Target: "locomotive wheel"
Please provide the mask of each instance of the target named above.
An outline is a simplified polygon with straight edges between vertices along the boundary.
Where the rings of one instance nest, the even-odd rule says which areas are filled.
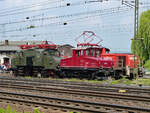
[[[83,79],[82,75],[79,75],[79,77],[78,77],[81,81]]]
[[[113,77],[116,79],[114,80],[119,80],[120,77],[118,76]]]
[[[41,73],[42,77],[46,78],[50,77],[54,78],[58,78],[60,76],[57,76],[57,72],[54,70],[43,70]]]
[[[103,76],[96,76],[96,78],[94,79],[98,80],[103,81],[101,80],[105,80],[107,79]]]
[[[137,76],[133,73],[130,73],[130,75],[129,79],[132,80]]]
[[[90,73],[89,75],[88,73],[88,80],[94,80],[95,78],[95,74],[94,73]]]
[[[100,81],[103,80],[107,80],[108,79],[108,75],[104,73],[98,73],[97,75],[96,73],[95,79],[100,80]]]
[[[91,75],[89,74],[87,74],[88,78],[88,80],[91,80]]]
[[[59,78],[59,76],[58,76],[56,71],[52,71],[52,74],[51,72],[52,76],[51,74],[50,77],[57,78]]]
[[[95,74],[93,72],[91,75],[91,80],[94,80],[95,78]]]
[[[116,71],[115,72],[113,78],[114,76],[115,80],[121,79],[123,75],[122,76],[122,72]]]
[[[118,74],[114,77],[116,81],[117,80],[118,80],[122,78],[123,77],[119,74]]]
[[[71,73],[66,71],[65,74],[66,77],[68,78],[72,78],[72,74]]]
[[[43,70],[41,73],[41,77],[45,78],[43,77],[45,77],[45,72]]]
[[[63,71],[64,72],[60,72],[59,77],[60,78],[66,78],[65,72]]]
[[[43,71],[42,70],[41,75],[43,78],[47,78],[51,76],[48,74],[48,71]]]

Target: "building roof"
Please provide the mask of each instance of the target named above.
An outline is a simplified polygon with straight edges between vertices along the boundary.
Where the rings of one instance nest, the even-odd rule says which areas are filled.
[[[28,43],[29,44],[40,44],[44,41],[8,41],[8,45],[13,46],[23,45]],[[6,45],[5,42],[6,41],[0,41],[0,47],[2,45]]]
[[[13,41],[3,40],[5,41],[0,41],[0,51],[18,51],[22,49],[18,46],[21,45],[26,45],[28,42],[29,45],[33,45],[36,44],[34,45],[38,44],[42,44],[44,42],[42,41]],[[68,47],[72,48],[74,47],[68,44],[64,44],[66,45],[57,45],[57,48],[64,47]]]
[[[8,45],[10,46],[0,46],[0,51],[16,51],[21,50],[20,47],[16,46],[12,46]]]
[[[69,44],[65,44],[63,45],[57,45],[58,48],[69,47],[69,48],[73,48],[75,47]]]

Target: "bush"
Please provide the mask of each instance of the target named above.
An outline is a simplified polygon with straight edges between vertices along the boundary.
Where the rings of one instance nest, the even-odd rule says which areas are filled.
[[[150,70],[150,60],[147,60],[144,66],[146,69]]]

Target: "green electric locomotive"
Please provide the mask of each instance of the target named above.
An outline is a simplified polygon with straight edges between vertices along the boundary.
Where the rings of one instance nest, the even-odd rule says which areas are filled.
[[[25,76],[42,77],[56,77],[56,74],[58,77],[59,71],[59,67],[60,59],[60,54],[57,50],[56,48],[41,48],[34,47],[30,48],[24,49],[17,53],[12,59],[11,63],[11,67],[13,74],[13,75],[18,76]]]

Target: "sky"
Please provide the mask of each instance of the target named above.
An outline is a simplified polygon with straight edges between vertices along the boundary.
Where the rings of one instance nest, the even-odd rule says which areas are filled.
[[[113,52],[131,52],[130,47],[131,49],[131,40],[134,35],[134,8],[132,8],[122,4],[121,0],[103,0],[103,2],[99,2],[102,0],[0,0],[0,40],[7,40],[5,39],[12,40],[47,40],[51,41],[56,44],[70,44],[76,47],[76,43],[75,39],[84,31],[92,31],[103,40],[100,44],[101,45],[108,48]],[[148,10],[150,7],[150,2],[147,0],[140,0],[140,15],[144,11]],[[128,0],[131,5],[131,0]],[[65,26],[64,23],[68,23]],[[29,28],[33,26],[35,28]],[[97,39],[95,42],[99,40]]]

